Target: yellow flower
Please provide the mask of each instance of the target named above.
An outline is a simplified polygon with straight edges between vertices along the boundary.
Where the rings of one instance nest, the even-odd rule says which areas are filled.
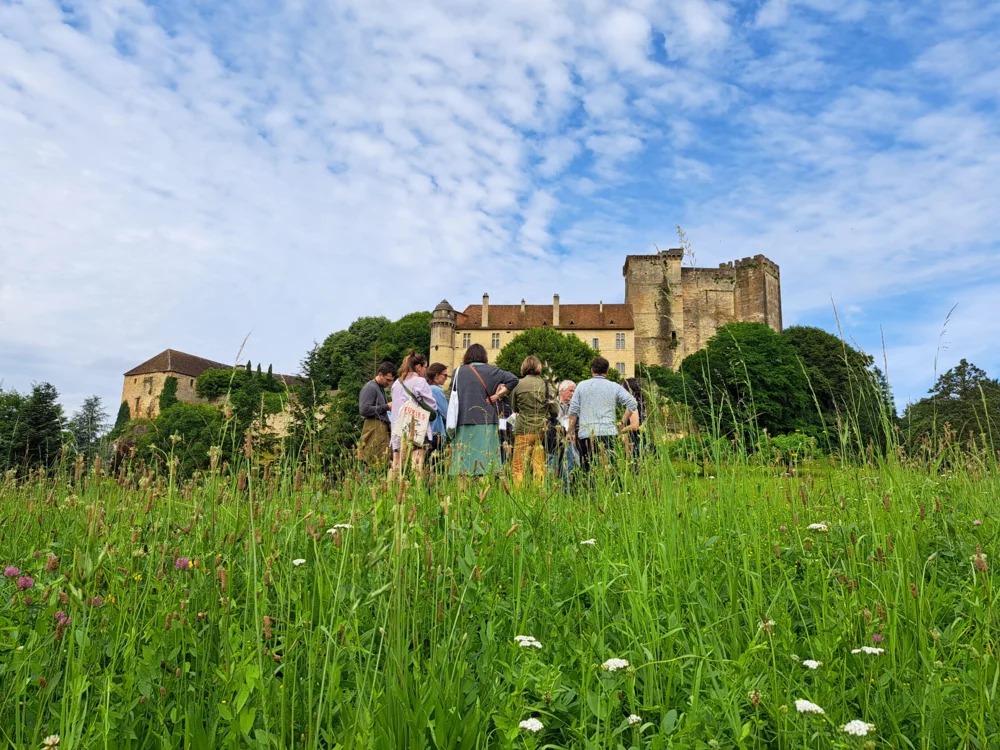
[[[195,566],[195,564],[193,560],[189,560],[189,569],[194,568]]]
[[[142,576],[141,574],[137,574],[132,578],[137,582],[142,580]]]

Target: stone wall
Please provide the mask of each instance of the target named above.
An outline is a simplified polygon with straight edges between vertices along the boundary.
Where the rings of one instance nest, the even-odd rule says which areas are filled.
[[[726,266],[714,269],[690,268],[683,268],[682,277],[684,292],[685,315],[684,348],[681,358],[702,349],[718,328],[735,320],[735,302],[734,289],[736,282],[735,270]]]
[[[635,329],[635,361],[650,363],[659,363],[672,368],[684,349],[685,311],[681,265],[683,257],[679,254],[668,251],[648,256],[627,256],[623,272],[625,279],[625,303],[631,305]]]
[[[123,386],[122,401],[129,403],[131,418],[155,418],[159,413],[159,398],[167,377],[174,376],[177,380],[177,400],[188,403],[207,403],[207,401],[198,397],[195,390],[195,378],[174,372],[164,372],[125,377]]]

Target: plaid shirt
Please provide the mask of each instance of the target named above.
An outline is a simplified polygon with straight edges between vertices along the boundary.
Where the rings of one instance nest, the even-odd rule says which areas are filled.
[[[577,417],[577,433],[580,438],[586,438],[618,435],[617,414],[616,409],[619,404],[628,411],[635,411],[638,406],[636,399],[632,396],[620,385],[607,380],[604,376],[595,376],[578,384],[570,403],[569,414]]]

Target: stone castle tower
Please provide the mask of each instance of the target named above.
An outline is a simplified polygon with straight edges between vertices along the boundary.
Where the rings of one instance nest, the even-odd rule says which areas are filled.
[[[652,255],[627,256],[623,270],[625,281],[625,302],[631,306],[635,323],[635,361],[677,368],[685,357],[703,348],[719,327],[732,322],[762,322],[777,331],[782,331],[780,277],[779,267],[763,255],[721,264],[716,268],[683,267],[683,250],[675,248]]]

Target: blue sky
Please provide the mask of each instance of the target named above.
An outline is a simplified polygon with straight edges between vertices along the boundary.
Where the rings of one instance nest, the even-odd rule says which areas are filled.
[[[883,335],[890,377],[899,400],[920,397],[940,371],[964,356],[999,376],[1000,122],[1000,4],[987,0],[636,0],[629,1],[279,0],[144,3],[137,0],[0,0],[0,378],[7,389],[51,380],[70,410],[94,392],[116,410],[123,371],[168,347],[231,362],[250,333],[243,356],[292,373],[311,344],[363,314],[400,315],[447,299],[460,308],[489,292],[494,302],[621,301],[623,256],[676,245],[676,224],[683,226],[702,266],[763,252],[781,266],[785,322],[836,328],[831,301],[837,304],[845,334],[881,358]],[[944,317],[959,304],[943,336]]]

